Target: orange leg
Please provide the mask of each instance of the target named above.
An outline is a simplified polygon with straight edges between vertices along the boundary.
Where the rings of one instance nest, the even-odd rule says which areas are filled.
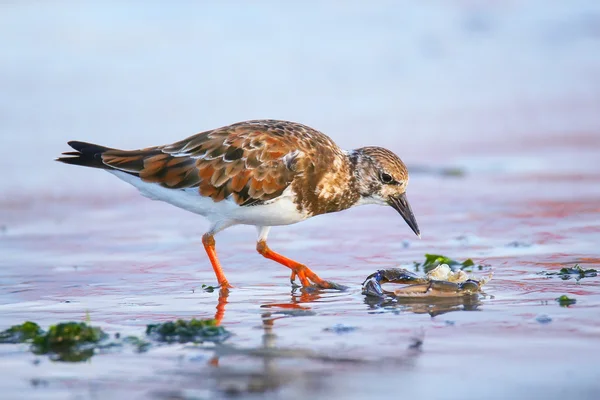
[[[205,250],[208,256],[214,270],[218,283],[221,288],[229,288],[233,287],[228,283],[228,281],[222,269],[216,253],[214,236],[208,233],[202,236],[202,240]]]
[[[273,260],[291,269],[292,271],[291,279],[293,283],[296,276],[300,279],[303,287],[310,287],[312,282],[319,287],[324,288],[338,288],[338,285],[332,283],[321,279],[321,278],[306,266],[293,260],[279,254],[271,250],[267,245],[266,241],[260,240],[257,244],[257,251],[266,258]]]

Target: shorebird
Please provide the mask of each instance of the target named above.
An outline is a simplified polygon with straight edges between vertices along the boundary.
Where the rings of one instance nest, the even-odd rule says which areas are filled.
[[[256,226],[258,233],[256,249],[264,257],[275,261],[291,269],[291,283],[298,277],[303,287],[314,285],[324,288],[337,288],[334,283],[322,279],[305,265],[274,252],[266,245],[270,227],[297,223],[317,215],[341,211],[358,205],[373,204],[390,206],[397,210],[415,234],[420,236],[419,228],[405,194],[409,178],[406,166],[396,154],[382,147],[364,147],[349,151],[342,150],[326,135],[312,128],[298,123],[274,120],[255,120],[242,122],[197,134],[172,144],[135,150],[119,150],[85,142],[71,141],[67,143],[77,151],[64,153],[56,160],[64,163],[103,169],[135,187],[146,197],[163,201],[205,217],[210,222],[210,228],[201,239],[221,289],[231,287],[222,269],[216,253],[214,236],[228,227],[240,224]]]

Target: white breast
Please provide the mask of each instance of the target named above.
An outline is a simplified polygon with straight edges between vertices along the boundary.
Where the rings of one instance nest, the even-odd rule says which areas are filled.
[[[194,213],[204,216],[214,225],[221,225],[228,226],[239,224],[261,226],[272,226],[293,224],[308,218],[308,214],[299,212],[294,202],[294,195],[289,187],[277,198],[263,205],[249,206],[242,207],[238,205],[230,198],[215,203],[211,198],[201,196],[197,188],[181,189],[169,189],[154,183],[143,182],[139,177],[121,171],[109,170],[112,174],[136,187],[142,195],[154,200],[160,200]]]

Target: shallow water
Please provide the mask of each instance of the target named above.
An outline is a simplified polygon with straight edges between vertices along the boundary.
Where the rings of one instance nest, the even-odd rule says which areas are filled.
[[[538,274],[578,263],[585,268],[600,268],[600,172],[597,155],[600,150],[600,34],[600,10],[595,2],[516,2],[492,6],[454,1],[426,6],[382,2],[377,8],[365,8],[361,3],[281,6],[267,2],[251,7],[229,2],[218,6],[137,7],[107,3],[76,7],[11,4],[2,6],[0,43],[5,50],[1,70],[0,166],[5,173],[0,183],[0,329],[31,319],[44,327],[60,321],[89,319],[108,332],[141,335],[146,324],[181,318],[218,318],[234,335],[218,350],[179,345],[156,348],[144,354],[101,354],[82,364],[55,363],[27,352],[26,346],[0,345],[0,383],[4,398],[219,398],[237,394],[264,398],[359,398],[397,396],[424,398],[599,398],[600,278],[563,280]],[[51,163],[73,138],[127,148],[175,141],[196,131],[258,116],[298,120],[323,130],[345,147],[379,144],[398,152],[413,170],[408,195],[424,236],[418,241],[394,210],[370,206],[316,218],[294,226],[274,228],[269,246],[312,267],[322,277],[348,286],[349,290],[305,293],[290,288],[288,270],[260,257],[254,250],[254,227],[234,227],[217,237],[217,247],[227,275],[236,288],[226,298],[201,290],[201,284],[214,284],[214,276],[199,241],[207,226],[203,220],[168,205],[143,199],[133,189],[106,173]],[[366,300],[359,286],[372,271],[423,261],[424,253],[439,253],[458,259],[471,258],[495,273],[481,301],[379,303]],[[576,305],[561,308],[554,299],[564,294],[577,299]],[[443,167],[461,170],[462,176],[441,175]],[[336,333],[337,324],[356,329]]]

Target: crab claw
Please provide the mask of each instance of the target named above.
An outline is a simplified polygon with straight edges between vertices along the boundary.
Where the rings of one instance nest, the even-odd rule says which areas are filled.
[[[384,298],[385,296],[378,279],[378,274],[376,273],[371,276],[364,281],[362,288],[362,295],[372,296],[380,298]]]

